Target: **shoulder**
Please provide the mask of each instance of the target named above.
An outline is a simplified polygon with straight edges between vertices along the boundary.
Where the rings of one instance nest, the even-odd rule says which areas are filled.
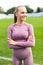
[[[28,28],[33,27],[33,25],[29,23],[24,22],[26,23],[25,24]]]
[[[28,31],[32,34],[34,31],[33,25],[28,23],[26,23]]]
[[[12,24],[8,26],[8,29],[11,29],[9,30],[13,29],[13,28],[15,24]]]

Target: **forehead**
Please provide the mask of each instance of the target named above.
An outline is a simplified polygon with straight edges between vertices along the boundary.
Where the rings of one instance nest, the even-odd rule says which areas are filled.
[[[23,12],[27,12],[26,8],[24,7],[20,7],[19,6],[18,11]]]

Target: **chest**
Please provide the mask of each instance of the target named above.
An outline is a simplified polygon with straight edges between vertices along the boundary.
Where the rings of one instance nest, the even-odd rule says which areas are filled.
[[[14,28],[13,26],[12,33],[12,38],[15,40],[26,39],[27,39],[29,33],[27,27],[25,26],[20,26],[22,27],[16,26]]]

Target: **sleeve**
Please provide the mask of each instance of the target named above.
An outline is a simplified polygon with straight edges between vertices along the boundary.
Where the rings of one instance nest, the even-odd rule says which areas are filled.
[[[14,48],[14,47],[11,43],[10,45],[9,39],[11,39],[11,26],[9,26],[8,29],[8,47],[10,48]]]
[[[9,26],[8,29],[8,40],[11,39],[11,26]]]
[[[33,27],[31,24],[28,26],[28,32],[30,36],[31,36],[33,37],[29,40],[31,41],[27,41],[23,42],[21,41],[20,43],[19,41],[17,45],[19,46],[26,47],[31,47],[35,46],[35,40]]]
[[[15,44],[15,46],[11,44],[10,45],[9,39],[12,39],[12,27],[10,25],[8,28],[8,47],[12,49],[12,48],[16,49],[23,48],[19,46],[17,46]]]

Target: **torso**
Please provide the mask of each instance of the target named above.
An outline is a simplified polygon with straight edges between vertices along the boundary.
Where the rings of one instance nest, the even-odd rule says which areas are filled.
[[[12,39],[16,41],[26,41],[28,37],[29,33],[28,32],[28,24],[26,23],[22,24],[24,25],[19,25],[15,23],[12,28]],[[26,58],[28,55],[32,53],[31,48],[29,47],[27,48],[15,49],[13,49],[13,54],[19,58],[22,59]]]

